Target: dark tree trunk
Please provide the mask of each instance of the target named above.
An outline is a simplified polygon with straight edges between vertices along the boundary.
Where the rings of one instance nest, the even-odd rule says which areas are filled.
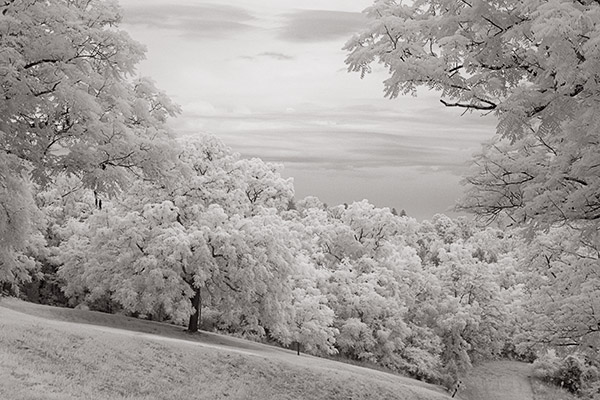
[[[195,311],[190,317],[188,327],[188,331],[192,333],[198,332],[199,328],[199,323],[201,320],[201,292],[200,288],[196,288],[194,296],[191,300],[192,306]]]

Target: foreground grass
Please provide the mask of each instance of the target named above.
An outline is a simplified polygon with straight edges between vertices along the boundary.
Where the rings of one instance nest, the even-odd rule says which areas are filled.
[[[415,381],[393,375],[307,356],[297,357],[291,352],[241,340],[209,334],[191,335],[184,333],[181,328],[104,314],[34,305],[3,298],[0,302],[0,398],[9,400],[52,399],[234,399],[389,399],[420,400],[449,398],[434,387]],[[91,325],[97,321],[104,326]],[[131,332],[117,328],[135,329]]]
[[[537,378],[531,378],[531,384],[534,395],[534,400],[581,400],[580,398],[564,389],[558,387],[549,383],[543,381]]]

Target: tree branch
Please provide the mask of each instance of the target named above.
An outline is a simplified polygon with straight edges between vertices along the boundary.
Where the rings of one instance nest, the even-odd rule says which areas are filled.
[[[447,102],[443,98],[439,101],[447,107],[455,107],[480,110],[488,111],[493,110],[497,108],[497,104],[487,100],[481,99],[477,99],[483,103],[487,103],[485,105],[481,104],[475,104],[471,103],[467,104],[458,102],[454,103]]]
[[[26,70],[36,66],[44,63],[48,63],[55,64],[61,61],[62,60],[56,59],[40,59],[42,60],[34,61],[24,65],[23,68],[26,69]]]

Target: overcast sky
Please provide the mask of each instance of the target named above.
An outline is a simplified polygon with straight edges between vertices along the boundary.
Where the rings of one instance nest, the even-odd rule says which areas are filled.
[[[464,189],[459,183],[467,161],[493,133],[495,122],[491,117],[461,116],[461,110],[444,108],[435,94],[424,92],[417,97],[407,97],[391,100],[383,98],[383,84],[386,74],[381,67],[361,81],[359,74],[346,72],[344,43],[367,22],[361,11],[371,4],[371,0],[223,0],[208,2],[193,0],[119,0],[125,14],[122,28],[147,47],[147,60],[140,65],[139,73],[151,77],[185,112],[171,124],[179,135],[215,134],[242,156],[283,163],[285,176],[294,178],[297,199],[313,194],[330,205],[367,199],[378,207],[395,207],[420,220],[430,218],[437,213],[448,213]]]

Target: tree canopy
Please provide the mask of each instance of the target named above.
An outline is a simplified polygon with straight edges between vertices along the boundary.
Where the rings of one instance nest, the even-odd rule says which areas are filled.
[[[507,224],[527,228],[527,236],[535,244],[524,249],[523,266],[528,273],[531,293],[530,311],[545,321],[532,327],[536,343],[583,343],[585,336],[595,332],[597,287],[590,283],[590,264],[597,265],[600,260],[599,222],[600,218],[600,105],[600,3],[590,0],[554,0],[550,1],[420,0],[410,1],[378,0],[365,11],[372,21],[368,29],[356,35],[346,44],[348,69],[363,74],[370,72],[372,64],[381,62],[391,75],[384,83],[386,96],[393,98],[401,94],[415,94],[419,86],[438,91],[445,106],[495,115],[498,121],[497,133],[473,159],[472,168],[465,179],[468,188],[459,208],[473,212],[488,222],[495,220]],[[576,314],[574,319],[566,318],[566,310]],[[560,238],[559,232],[568,233],[568,237]],[[585,288],[587,300],[580,295]]]
[[[22,253],[26,234],[33,234],[37,229],[32,217],[36,213],[32,184],[44,187],[60,174],[76,175],[85,186],[99,193],[113,194],[119,191],[135,176],[157,178],[168,174],[172,161],[165,141],[170,135],[165,124],[167,117],[177,114],[178,109],[165,94],[157,90],[149,79],[135,77],[135,66],[144,56],[144,47],[131,39],[127,33],[118,29],[120,10],[115,2],[97,0],[85,1],[63,0],[38,1],[10,0],[0,6],[0,161],[2,167],[0,207],[3,211],[0,220],[0,232],[15,231],[14,241],[0,247],[0,258],[13,261],[2,262],[2,281],[15,282],[14,254]]]
[[[490,217],[507,215],[515,221],[544,226],[561,221],[595,221],[599,219],[598,141],[597,137],[599,68],[600,6],[597,1],[492,1],[476,0],[410,1],[379,0],[364,11],[373,19],[369,29],[357,35],[346,44],[348,69],[363,74],[368,72],[376,61],[388,68],[390,76],[384,83],[386,96],[395,97],[401,94],[414,94],[420,85],[440,92],[443,105],[496,114],[498,120],[497,137],[475,160],[475,170],[466,180],[472,187],[462,207]]]
[[[46,184],[53,173],[60,172],[80,175],[87,186],[100,191],[117,190],[124,171],[157,173],[153,164],[160,159],[154,149],[161,138],[168,136],[164,123],[167,117],[175,114],[178,110],[165,95],[156,89],[150,80],[135,78],[135,65],[144,58],[144,47],[131,39],[127,33],[117,28],[121,18],[116,3],[96,0],[88,1],[55,0],[41,2],[16,0],[7,2],[2,8],[0,45],[1,49],[0,64],[3,71],[1,77],[0,128],[3,132],[1,146],[3,152],[16,155],[32,164],[32,176],[37,183]]]

